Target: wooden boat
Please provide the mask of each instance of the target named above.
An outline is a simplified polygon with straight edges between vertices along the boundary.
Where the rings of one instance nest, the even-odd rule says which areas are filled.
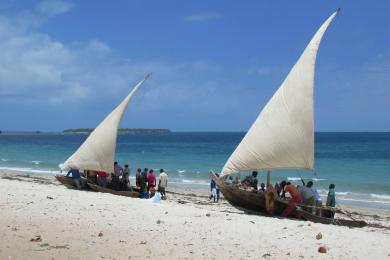
[[[250,128],[240,143],[226,162],[219,177],[212,173],[211,177],[215,180],[226,200],[236,207],[267,213],[266,196],[263,192],[252,192],[240,189],[224,182],[228,175],[245,171],[256,171],[260,170],[267,171],[267,188],[270,184],[271,170],[295,169],[314,170],[314,164],[314,85],[315,63],[319,46],[323,36],[328,27],[336,16],[339,10],[336,10],[323,24],[316,33],[288,75],[279,88],[268,102]],[[362,226],[362,223],[352,223],[348,221],[334,221],[334,209],[321,207],[322,217],[311,214],[312,207],[301,205],[295,210],[304,211],[303,218],[315,222],[330,224],[346,224],[352,226]],[[276,196],[274,200],[273,215],[280,216],[287,205],[287,201],[281,199]]]
[[[266,193],[261,191],[251,190],[249,191],[232,184],[226,183],[215,175],[216,174],[212,173],[212,178],[216,181],[219,188],[222,192],[226,200],[234,206],[241,209],[264,213],[268,214],[268,211],[266,209]],[[273,214],[278,216],[282,213],[287,206],[288,201],[284,199],[276,198],[274,202]],[[321,210],[321,215],[329,218],[334,215],[334,211],[330,208],[323,207],[319,210]],[[303,205],[302,208],[306,208]]]
[[[70,177],[64,175],[58,174],[56,174],[55,177],[59,182],[69,188],[77,188],[76,184],[75,184],[73,179]],[[86,185],[87,181],[86,179],[82,178],[82,182],[84,185],[83,184],[82,189],[89,189],[89,186]]]
[[[308,211],[298,207],[298,211],[304,219],[317,223],[328,224],[338,225],[351,227],[355,227],[359,228],[364,227],[368,225],[365,221],[349,219],[341,218],[329,218],[317,216],[309,213]]]
[[[61,166],[61,170],[76,169],[87,171],[102,171],[108,173],[114,173],[114,163],[117,135],[120,122],[125,111],[133,95],[151,74],[147,74],[145,78],[136,84],[130,92],[118,106],[93,130],[84,142]],[[63,184],[69,186],[74,186],[72,181],[64,176],[57,175],[56,178]],[[87,183],[90,183],[89,178]]]
[[[139,196],[139,191],[131,190],[133,191],[120,191],[107,188],[102,187],[98,185],[90,183],[87,183],[88,186],[93,190],[99,192],[108,193],[116,195],[125,196],[134,198],[138,198]]]
[[[73,179],[70,177],[68,177],[64,175],[56,174],[55,177],[59,182],[68,187],[76,188],[75,187],[77,186],[74,183]]]

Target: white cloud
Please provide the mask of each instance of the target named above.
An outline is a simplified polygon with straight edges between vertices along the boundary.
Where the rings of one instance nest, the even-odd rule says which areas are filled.
[[[154,87],[147,88],[139,94],[146,100],[143,104],[142,109],[151,111],[157,109],[179,107],[183,109],[208,108],[206,104],[212,95],[216,95],[215,91],[220,85],[225,87],[230,84],[217,77],[221,70],[218,64],[205,60],[200,60],[189,62],[139,61],[118,58],[107,44],[97,39],[81,42],[64,43],[53,39],[48,35],[40,31],[39,25],[47,18],[43,17],[51,10],[50,14],[58,14],[71,8],[64,2],[56,1],[57,5],[49,4],[45,1],[38,6],[41,13],[27,12],[15,17],[0,16],[0,65],[0,102],[44,102],[48,99],[50,103],[59,104],[81,103],[86,104],[95,102],[99,100],[111,100],[116,97],[126,94],[130,87],[143,77],[147,72],[153,72],[156,77],[152,77]],[[30,20],[36,21],[35,26],[27,26],[23,21],[28,16]]]
[[[222,15],[218,13],[197,13],[199,14],[194,14],[184,17],[184,20],[190,22],[203,22],[220,18]]]
[[[73,4],[65,1],[59,0],[44,0],[39,3],[36,7],[37,11],[42,14],[49,16],[59,15],[60,14],[68,12],[73,6]]]

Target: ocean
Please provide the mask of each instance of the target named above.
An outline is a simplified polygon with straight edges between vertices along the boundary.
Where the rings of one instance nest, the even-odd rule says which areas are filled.
[[[379,208],[390,208],[390,133],[315,133],[315,171],[294,170],[272,171],[272,183],[285,179],[298,184],[301,177],[307,180],[313,180],[321,195],[325,198],[329,184],[333,182],[336,186],[336,200],[339,205],[354,205]],[[184,133],[174,132],[169,134],[120,134],[118,138],[116,159],[121,165],[129,164],[133,175],[137,168],[165,169],[169,176],[170,184],[177,187],[197,189],[207,189],[209,185],[209,170],[220,171],[225,162],[243,137],[245,133]],[[59,172],[58,165],[63,162],[77,149],[87,136],[82,134],[42,133],[1,133],[0,138],[0,170],[17,170],[37,174],[55,174]],[[259,172],[259,183],[265,182],[266,172]],[[241,173],[242,176],[250,173]]]

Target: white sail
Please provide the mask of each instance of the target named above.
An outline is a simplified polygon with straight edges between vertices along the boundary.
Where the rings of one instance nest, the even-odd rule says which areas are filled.
[[[123,101],[99,124],[91,133],[85,141],[72,156],[69,157],[61,167],[63,169],[79,169],[101,171],[111,173],[115,170],[113,168],[117,137],[118,127],[124,112],[129,102],[133,95],[149,76],[149,74],[135,86]]]
[[[221,173],[221,177],[232,173],[249,170],[281,169],[288,168],[313,169],[314,161],[314,128],[313,99],[314,74],[316,57],[320,42],[327,28],[337,14],[338,10],[327,19],[314,36],[280,87],[269,101],[260,114],[243,139],[226,163]]]

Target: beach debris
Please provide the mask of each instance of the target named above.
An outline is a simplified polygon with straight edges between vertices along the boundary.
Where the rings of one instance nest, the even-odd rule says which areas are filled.
[[[156,222],[156,224],[161,224],[162,222],[162,221],[158,219]]]
[[[144,245],[147,244],[147,241],[141,241],[142,242],[138,243]]]
[[[168,211],[166,211],[165,214],[168,214]]]
[[[317,241],[318,240],[322,239],[322,237],[323,237],[321,232],[319,232],[316,236]]]
[[[41,242],[42,240],[40,235],[36,235],[35,237],[30,239],[30,242]]]
[[[101,230],[98,234],[99,237],[102,237],[103,235],[102,231]]]
[[[54,198],[50,196],[48,196],[45,198],[53,200]]]
[[[271,254],[270,253],[266,253],[261,256],[264,258],[266,258],[271,256]]]
[[[255,224],[255,222],[251,220],[250,222],[249,220],[250,223]]]
[[[311,226],[311,223],[308,223],[308,226]]]
[[[14,227],[10,230],[15,231],[19,230],[18,229],[17,227]]]
[[[325,246],[321,246],[318,248],[318,252],[321,253],[327,253],[327,248]]]
[[[210,213],[206,213],[206,216],[209,217],[212,215]]]

